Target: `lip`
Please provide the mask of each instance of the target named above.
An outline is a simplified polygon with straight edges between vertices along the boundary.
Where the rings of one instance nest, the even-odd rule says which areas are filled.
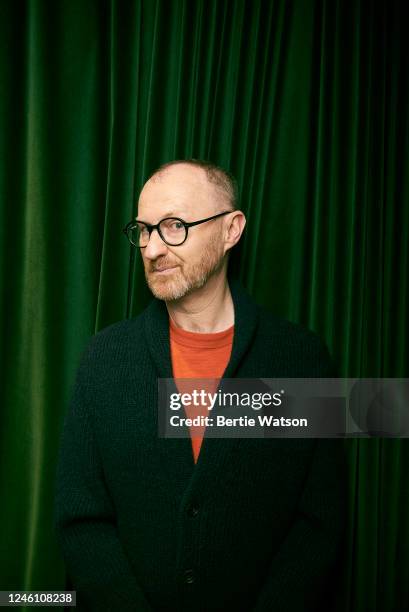
[[[174,266],[165,268],[161,269],[158,269],[154,270],[154,273],[161,274],[165,274],[169,273],[175,269],[176,269],[177,266]]]

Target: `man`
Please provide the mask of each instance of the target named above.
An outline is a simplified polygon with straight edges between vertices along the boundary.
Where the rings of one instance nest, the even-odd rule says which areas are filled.
[[[258,307],[238,282],[227,277],[228,253],[239,241],[245,225],[245,215],[236,207],[236,184],[229,174],[209,163],[190,160],[168,163],[153,174],[140,193],[137,218],[125,228],[129,239],[141,252],[146,278],[155,299],[140,316],[111,325],[94,336],[82,356],[69,412],[65,421],[57,478],[56,501],[56,527],[70,578],[77,592],[78,606],[83,610],[196,611],[227,610],[259,612],[326,609],[325,594],[337,556],[344,523],[343,468],[340,440],[288,439],[214,439],[202,434],[177,440],[158,437],[158,378],[226,378],[323,377],[332,375],[332,365],[327,350],[314,333],[275,317]]]

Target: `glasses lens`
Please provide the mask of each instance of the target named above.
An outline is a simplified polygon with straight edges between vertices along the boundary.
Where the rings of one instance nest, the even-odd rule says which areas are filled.
[[[139,247],[143,247],[147,245],[149,241],[149,233],[145,224],[138,223],[133,226],[129,228],[127,233],[129,241],[135,246]]]
[[[175,218],[170,218],[160,221],[160,230],[163,237],[166,242],[170,245],[176,246],[180,244],[185,241],[186,235],[186,229],[183,223],[179,219]]]

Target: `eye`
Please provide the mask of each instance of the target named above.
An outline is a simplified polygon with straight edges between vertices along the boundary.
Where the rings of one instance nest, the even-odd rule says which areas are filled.
[[[165,231],[173,232],[173,233],[177,232],[184,231],[184,227],[183,223],[179,220],[175,218],[171,218],[173,219],[169,219],[163,224],[164,226]]]
[[[146,225],[142,224],[137,224],[136,228],[135,228],[140,235],[148,235],[149,233]]]

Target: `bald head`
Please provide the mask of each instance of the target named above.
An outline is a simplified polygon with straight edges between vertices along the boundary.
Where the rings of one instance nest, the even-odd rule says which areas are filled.
[[[227,210],[236,210],[238,203],[238,188],[236,179],[231,173],[216,165],[208,161],[194,159],[176,160],[164,164],[154,171],[150,178],[154,180],[159,179],[166,172],[178,166],[183,166],[188,169],[189,167],[200,175],[205,177],[208,183],[214,187],[216,199],[224,204]]]

